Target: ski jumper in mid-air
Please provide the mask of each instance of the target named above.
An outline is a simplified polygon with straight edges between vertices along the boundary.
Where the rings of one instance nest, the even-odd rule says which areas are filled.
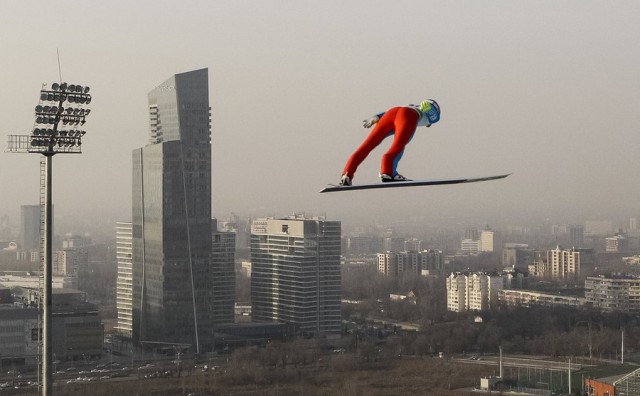
[[[424,126],[428,127],[440,120],[440,108],[435,100],[428,99],[423,101],[418,105],[410,105],[392,108],[385,112],[364,120],[364,127],[369,128],[375,126],[369,135],[360,146],[349,158],[342,174],[340,185],[350,186],[355,173],[358,167],[371,151],[386,138],[393,135],[393,142],[388,150],[382,157],[380,176],[382,182],[404,181],[408,179],[398,173],[396,169],[406,146],[413,136],[418,126]]]

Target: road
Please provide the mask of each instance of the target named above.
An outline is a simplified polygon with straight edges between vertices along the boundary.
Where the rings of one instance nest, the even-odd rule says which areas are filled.
[[[583,367],[594,366],[575,362],[569,363],[568,361],[557,361],[531,358],[521,357],[513,357],[503,356],[503,367],[529,368],[532,369],[541,369],[557,371],[567,371],[570,365],[573,372],[579,370]],[[499,366],[499,356],[482,356],[477,359],[466,357],[452,358],[456,361],[462,363],[488,365]]]

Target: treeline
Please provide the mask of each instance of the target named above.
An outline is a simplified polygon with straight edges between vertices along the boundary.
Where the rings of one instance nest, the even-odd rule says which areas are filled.
[[[538,306],[529,308],[503,308],[476,315],[470,314],[456,314],[454,320],[435,324],[424,328],[424,332],[432,345],[438,349],[448,353],[474,352],[479,353],[495,353],[501,346],[506,353],[557,356],[576,356],[598,358],[618,358],[621,350],[621,335],[623,329],[625,334],[625,350],[630,351],[636,349],[640,338],[640,330],[637,325],[637,317],[623,313],[605,313],[569,307],[556,307]],[[476,318],[481,318],[481,323],[476,322]]]
[[[426,278],[411,274],[397,278],[380,276],[374,268],[358,268],[343,271],[343,298],[362,301],[358,304],[343,304],[343,315],[345,319],[363,322],[369,319],[383,319],[404,322],[411,322],[421,325],[423,330],[410,339],[405,340],[404,350],[419,354],[442,352],[453,354],[466,352],[473,353],[496,353],[501,346],[504,352],[553,356],[577,356],[613,359],[621,353],[621,331],[625,333],[625,350],[629,352],[640,348],[640,329],[637,316],[628,312],[608,313],[582,308],[557,306],[503,307],[479,313],[454,313],[446,310],[445,278]],[[416,297],[399,301],[391,301],[388,294],[395,293],[407,295],[411,291]]]

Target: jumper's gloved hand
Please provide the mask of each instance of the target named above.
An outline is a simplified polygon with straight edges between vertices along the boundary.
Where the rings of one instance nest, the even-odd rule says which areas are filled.
[[[379,117],[376,115],[363,121],[363,124],[365,128],[369,128],[375,124],[379,121]]]

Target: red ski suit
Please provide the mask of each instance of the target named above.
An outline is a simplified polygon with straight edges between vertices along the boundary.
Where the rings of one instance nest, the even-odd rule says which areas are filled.
[[[342,174],[353,178],[358,167],[373,149],[379,145],[387,136],[394,135],[393,142],[387,152],[382,156],[381,173],[391,176],[395,176],[395,167],[406,145],[411,139],[418,125],[421,115],[415,108],[402,106],[404,107],[394,107],[385,112],[365,140],[360,146],[349,158]]]

